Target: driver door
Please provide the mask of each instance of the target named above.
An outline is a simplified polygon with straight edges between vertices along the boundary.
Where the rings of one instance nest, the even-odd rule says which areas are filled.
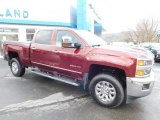
[[[83,77],[84,68],[85,64],[85,59],[83,46],[80,40],[79,40],[73,32],[65,30],[61,30],[57,31],[55,44],[56,48],[54,51],[56,51],[56,54],[59,56],[60,60],[58,66],[56,67],[60,69],[59,70],[60,74],[74,78],[79,79],[81,80]],[[68,39],[70,46],[68,47],[62,44],[62,41]],[[82,46],[79,48],[75,48],[74,45],[76,43],[81,44]]]

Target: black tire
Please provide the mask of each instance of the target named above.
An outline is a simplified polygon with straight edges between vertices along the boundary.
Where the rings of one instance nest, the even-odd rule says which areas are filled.
[[[120,82],[114,77],[110,75],[106,74],[99,74],[95,76],[91,81],[89,85],[89,90],[91,95],[96,102],[102,106],[110,108],[114,108],[120,106],[123,102],[125,98],[124,94],[124,90]],[[107,90],[107,88],[104,89],[104,87],[99,90],[98,85],[101,86],[101,83],[105,84],[105,86],[109,86]],[[104,101],[100,99],[112,99],[112,101],[108,101],[108,100],[104,102]],[[100,98],[101,94],[104,97]],[[112,92],[114,91],[114,93],[112,96]],[[98,93],[97,91],[102,91]],[[105,92],[108,91],[110,92]],[[104,86],[103,84],[102,86]],[[111,98],[110,96],[111,94]],[[113,96],[113,100],[112,98]],[[100,95],[97,95],[98,94]]]
[[[17,77],[20,77],[25,74],[25,67],[23,67],[19,60],[16,58],[12,58],[10,62],[10,68],[13,75]],[[12,70],[14,69],[13,65],[16,65],[17,66],[17,70]]]

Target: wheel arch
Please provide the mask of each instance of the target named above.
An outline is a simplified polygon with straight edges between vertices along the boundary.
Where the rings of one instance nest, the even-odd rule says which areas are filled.
[[[126,74],[124,70],[119,68],[107,66],[95,64],[91,64],[93,65],[90,65],[88,75],[88,81],[86,85],[87,89],[88,87],[88,86],[92,79],[97,75],[101,73],[104,73],[112,76],[118,79],[119,81],[122,85],[125,90],[126,88]]]
[[[9,56],[8,63],[10,67],[10,62],[12,58],[16,58],[19,59],[19,55],[18,52],[12,51],[8,51],[8,58]]]

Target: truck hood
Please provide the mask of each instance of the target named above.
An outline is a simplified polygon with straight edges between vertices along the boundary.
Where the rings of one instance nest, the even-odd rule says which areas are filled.
[[[125,47],[127,46],[123,47],[116,46],[110,45],[101,45],[103,46],[96,47],[94,48],[97,48],[92,51],[95,55],[96,53],[99,54],[114,56],[121,57],[126,57],[135,59],[139,58],[148,59],[154,59],[154,55],[148,50],[142,48],[136,47]]]

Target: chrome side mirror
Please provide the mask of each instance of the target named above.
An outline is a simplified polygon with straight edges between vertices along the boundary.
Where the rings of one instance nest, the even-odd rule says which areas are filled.
[[[62,39],[62,47],[67,48],[67,47],[71,47],[72,45],[72,38],[69,36],[63,36]]]

